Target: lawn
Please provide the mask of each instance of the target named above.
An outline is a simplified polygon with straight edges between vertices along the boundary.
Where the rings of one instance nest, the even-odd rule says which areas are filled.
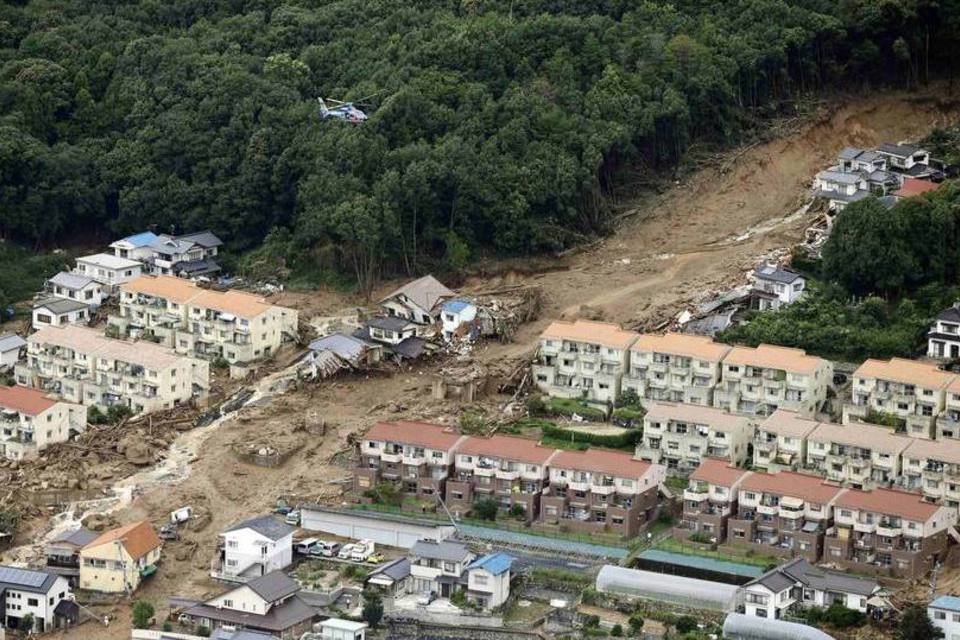
[[[775,557],[753,554],[746,550],[742,551],[730,549],[725,549],[721,551],[714,551],[702,550],[686,545],[681,541],[674,538],[667,538],[654,545],[654,548],[669,552],[702,557],[762,567],[779,564],[782,560]]]

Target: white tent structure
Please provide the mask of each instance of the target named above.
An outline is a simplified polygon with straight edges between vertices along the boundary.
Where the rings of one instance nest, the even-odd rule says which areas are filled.
[[[739,586],[647,571],[630,569],[612,565],[606,565],[601,568],[596,580],[597,591],[634,597],[691,608],[727,612],[734,611],[738,603]]]
[[[734,613],[726,615],[723,627],[723,638],[731,640],[834,640],[833,637],[813,627],[807,625]]]

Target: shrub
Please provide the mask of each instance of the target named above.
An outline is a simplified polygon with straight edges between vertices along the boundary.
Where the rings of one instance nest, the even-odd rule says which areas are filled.
[[[476,516],[482,520],[495,521],[498,513],[499,506],[493,499],[486,498],[476,502],[473,507],[473,511]]]
[[[455,606],[462,609],[467,607],[468,603],[465,590],[463,589],[457,589],[450,595],[450,602]]]
[[[570,430],[554,425],[543,425],[542,430],[544,436],[558,440],[602,447],[633,450],[642,433],[638,430],[627,430],[620,434],[612,435],[599,434]]]
[[[462,434],[471,435],[479,434],[485,432],[487,428],[487,423],[483,416],[477,413],[468,412],[461,415],[459,422],[459,429]]]
[[[606,411],[602,410],[590,405],[584,400],[580,399],[560,398],[550,398],[546,408],[550,414],[571,417],[576,414],[592,421],[606,421]]]
[[[377,591],[367,590],[362,593],[364,602],[361,615],[364,621],[368,623],[371,627],[376,628],[379,624],[383,617],[384,609],[381,596]]]
[[[155,611],[153,605],[144,600],[138,600],[134,605],[132,610],[133,626],[140,629],[147,628],[151,619],[154,615]]]
[[[222,356],[218,356],[212,360],[210,364],[211,367],[218,370],[224,370],[229,368],[229,362]]]
[[[610,635],[614,637],[623,637],[623,628],[621,624],[618,623],[613,626],[611,630]]]
[[[538,394],[533,394],[526,400],[526,408],[530,416],[543,416],[547,414],[547,408],[542,396]]]
[[[639,614],[634,614],[629,617],[628,623],[632,634],[635,635],[639,635],[642,631],[645,622],[643,617]]]
[[[526,511],[525,507],[521,504],[513,504],[509,510],[509,514],[511,517],[520,518],[525,516]]]
[[[689,540],[692,542],[707,544],[712,542],[711,536],[705,532],[701,531],[697,531],[689,536]]]
[[[678,617],[674,625],[679,634],[686,634],[697,630],[698,626],[697,621],[693,616],[684,616]]]
[[[641,400],[636,391],[628,388],[623,390],[619,396],[615,404],[615,408],[623,408],[642,409]]]
[[[600,622],[599,616],[590,614],[582,617],[582,623],[585,628],[598,627]]]

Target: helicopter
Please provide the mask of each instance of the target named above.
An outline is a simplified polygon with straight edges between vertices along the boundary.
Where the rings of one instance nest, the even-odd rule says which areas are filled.
[[[362,110],[354,106],[354,102],[344,102],[328,98],[317,97],[320,107],[320,115],[322,119],[334,118],[356,124],[364,122],[368,117]],[[328,106],[328,102],[333,106]]]

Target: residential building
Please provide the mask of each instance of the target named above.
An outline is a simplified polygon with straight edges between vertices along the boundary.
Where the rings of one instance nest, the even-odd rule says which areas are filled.
[[[20,631],[24,635],[51,631],[78,622],[78,608],[72,597],[66,578],[49,572],[24,569],[7,566],[0,566],[0,636],[4,628]],[[27,623],[32,618],[32,625],[25,624],[25,618]]]
[[[67,441],[73,432],[84,431],[86,424],[86,409],[81,405],[58,400],[40,390],[22,386],[0,386],[0,459],[21,460],[34,457],[49,445]]]
[[[79,582],[81,589],[110,593],[131,593],[137,589],[143,579],[155,573],[157,565],[161,558],[162,544],[153,527],[148,521],[140,521],[104,532],[81,549],[79,553],[80,561]]]
[[[100,306],[103,298],[102,285],[89,275],[80,275],[68,272],[60,272],[46,282],[46,288],[49,293],[56,297],[84,303],[93,310]]]
[[[32,328],[36,330],[51,326],[64,326],[72,324],[86,324],[91,318],[89,306],[83,302],[52,296],[42,298],[35,302],[32,311]]]
[[[549,483],[540,500],[540,522],[562,526],[570,530],[584,533],[610,531],[628,537],[635,536],[656,517],[658,490],[665,477],[665,470],[662,466],[634,459],[629,453],[598,449],[591,449],[584,451],[560,451],[549,460]]]
[[[465,572],[475,556],[463,543],[449,540],[438,542],[430,540],[422,540],[413,545],[409,553],[411,580],[411,592],[425,594],[432,593],[439,597],[448,598],[464,584]]]
[[[850,147],[845,147],[838,155],[838,163],[836,167],[839,171],[848,173],[865,171],[870,172],[888,169],[886,157],[876,151]]]
[[[723,459],[736,466],[746,461],[754,427],[750,419],[744,416],[731,414],[714,407],[665,403],[649,403],[643,419],[644,425],[642,439],[636,446],[636,457],[663,465],[668,469],[685,473],[697,468],[704,456]]]
[[[555,321],[541,335],[538,354],[532,368],[535,383],[541,391],[551,396],[566,398],[580,398],[605,405],[616,401],[620,394],[622,377],[627,369],[629,361],[629,350],[640,335],[624,330],[615,324],[582,320],[573,322]]]
[[[365,588],[375,588],[386,597],[393,598],[401,597],[409,592],[411,583],[410,574],[410,560],[406,556],[397,558],[379,566],[370,571],[365,582]]]
[[[494,435],[490,437],[470,437],[456,446],[454,475],[447,480],[445,498],[448,509],[456,515],[468,513],[477,499],[493,499],[501,508],[522,510],[528,522],[535,519],[539,510],[542,492],[549,478],[548,465],[557,450],[541,446],[536,441],[520,437]]]
[[[816,176],[814,186],[815,196],[828,201],[828,209],[833,212],[838,212],[842,210],[849,204],[863,199],[871,195],[866,178],[859,173],[850,173],[833,170],[820,171]]]
[[[960,448],[955,441],[945,440],[927,440],[913,439],[911,445],[903,452],[902,473],[899,484],[907,490],[921,492],[927,500],[955,508],[960,508]]]
[[[927,605],[927,615],[933,623],[943,634],[944,640],[960,640],[960,597],[945,595],[941,595]]]
[[[233,582],[245,582],[277,570],[286,569],[293,561],[293,534],[296,529],[270,514],[253,518],[237,523],[220,534],[217,556],[214,561],[211,572],[212,577]]]
[[[0,334],[0,369],[11,368],[19,362],[26,350],[27,342],[23,338],[16,334],[11,332]]]
[[[934,365],[907,359],[893,358],[888,361],[868,359],[853,373],[852,390],[852,400],[843,406],[843,421],[846,425],[854,421],[877,422],[884,418],[895,418],[910,437],[932,438],[937,418],[944,409],[946,388],[954,379],[954,375],[939,369]]]
[[[888,168],[892,170],[908,173],[918,165],[924,168],[929,167],[930,161],[930,156],[929,152],[919,147],[913,145],[901,144],[883,143],[875,151],[886,159]]]
[[[277,636],[270,634],[244,629],[233,629],[228,625],[216,629],[208,635],[209,640],[276,640]]]
[[[329,618],[316,624],[320,632],[320,640],[365,640],[365,632],[369,625],[367,623],[337,618]]]
[[[811,562],[817,562],[822,553],[825,535],[831,524],[833,504],[845,490],[840,487],[828,484],[820,477],[786,471],[776,473],[754,473],[744,479],[739,488],[737,514],[728,520],[728,541],[752,548],[758,553],[787,557],[802,557]]]
[[[716,542],[722,542],[728,538],[728,520],[737,513],[737,501],[741,484],[752,472],[731,466],[724,460],[705,458],[689,478],[689,484],[683,494],[683,508],[680,525],[674,528],[674,537],[687,538],[693,535],[705,536]]]
[[[752,295],[756,298],[759,310],[777,310],[790,304],[802,298],[805,293],[805,278],[798,273],[786,268],[775,265],[763,265],[755,269]]]
[[[899,477],[901,472],[901,455],[913,440],[895,433],[891,428],[865,424],[841,425],[830,423],[820,423],[808,437],[807,447],[806,466],[826,476],[829,480],[860,488],[889,485]]]
[[[364,333],[363,338],[395,347],[406,341],[416,339],[421,330],[421,326],[405,317],[399,316],[374,316],[364,321]]]
[[[221,357],[231,363],[246,363],[272,354],[279,348],[285,336],[297,336],[298,314],[296,310],[270,304],[260,296],[240,291],[217,291],[204,288],[190,281],[171,276],[143,276],[121,287],[120,313],[109,318],[109,322],[120,335],[150,338],[181,353],[209,357]]]
[[[154,275],[164,275],[191,278],[214,275],[220,271],[220,267],[213,258],[217,255],[218,249],[223,242],[209,230],[181,236],[161,235],[152,240],[146,247],[150,254],[144,260],[148,272]]]
[[[307,354],[298,362],[298,374],[312,378],[322,378],[342,369],[362,369],[376,365],[383,359],[384,345],[370,340],[343,333],[334,333],[309,342]]]
[[[928,348],[927,353],[928,357],[940,359],[960,359],[960,302],[956,302],[954,305],[938,314],[935,324],[928,333]]]
[[[274,571],[256,578],[185,610],[182,615],[184,620],[211,634],[222,628],[229,630],[239,629],[266,633],[284,640],[295,640],[310,629],[316,614],[315,609],[302,600],[299,594],[301,589],[299,583],[281,571]]]
[[[102,295],[109,296],[116,292],[119,286],[140,276],[143,266],[140,262],[106,253],[101,253],[78,258],[74,270],[75,274],[91,277],[101,285]]]
[[[404,285],[380,300],[379,305],[387,315],[405,318],[416,324],[423,325],[433,324],[439,317],[441,303],[446,300],[455,297],[456,294],[441,283],[431,275],[427,275]]]
[[[202,401],[209,390],[209,362],[181,356],[170,350],[147,341],[134,343],[104,337],[92,328],[74,326],[44,328],[28,337],[28,356],[26,362],[15,367],[17,383],[56,394],[68,401],[101,408],[117,405],[127,406],[135,413],[155,411],[195,400]]]
[[[150,246],[158,237],[154,232],[146,231],[120,239],[110,244],[109,248],[113,250],[113,254],[117,257],[133,260],[145,263],[152,254]]]
[[[828,389],[833,377],[833,366],[829,361],[806,354],[803,350],[785,347],[762,344],[755,348],[739,346],[732,348],[723,359],[722,366],[721,385],[715,390],[713,405],[728,411],[756,415],[769,415],[779,408],[795,411],[805,417],[813,416],[821,404],[826,401]]]
[[[792,609],[827,608],[837,602],[849,609],[866,613],[868,601],[871,597],[881,592],[881,586],[874,580],[855,577],[845,573],[827,570],[815,566],[803,558],[797,558],[771,570],[743,586],[745,611],[746,615],[779,620],[793,613]]]
[[[960,376],[953,379],[948,385],[944,393],[945,403],[943,412],[937,417],[936,424],[936,438],[945,440],[950,439],[956,439],[960,438]]]
[[[923,500],[919,494],[890,489],[877,488],[871,491],[847,490],[836,499],[834,506],[834,525],[828,532],[824,542],[824,561],[848,570],[912,579],[921,577],[946,556],[948,531],[957,523],[958,514],[956,508],[932,504]]]
[[[713,401],[713,391],[720,382],[722,358],[731,350],[729,346],[714,342],[711,337],[667,332],[663,334],[641,334],[630,348],[629,367],[625,371],[622,382],[623,388],[633,390],[641,399],[678,402],[687,404],[711,406]]]
[[[511,569],[514,558],[503,551],[482,556],[473,561],[467,568],[467,581],[465,593],[467,600],[485,610],[493,609],[502,605],[506,602],[510,595]]]
[[[80,569],[80,550],[97,538],[97,534],[80,526],[63,532],[55,536],[44,545],[44,553],[46,557],[45,571],[65,577],[71,586],[78,586]]]
[[[808,447],[807,438],[819,424],[816,420],[803,417],[796,412],[778,409],[765,419],[756,427],[753,443],[753,466],[772,470],[778,467],[795,468],[806,463]]]
[[[370,429],[359,443],[359,464],[354,473],[354,489],[361,496],[383,482],[395,482],[405,494],[428,499],[443,495],[454,464],[454,452],[459,444],[467,440],[467,436],[462,436],[454,430],[440,425],[415,422],[379,422]]]
[[[478,308],[473,302],[463,299],[453,299],[442,303],[440,315],[442,326],[442,334],[445,340],[450,341],[458,332],[465,331],[468,338],[474,334],[469,328],[477,316]]]

